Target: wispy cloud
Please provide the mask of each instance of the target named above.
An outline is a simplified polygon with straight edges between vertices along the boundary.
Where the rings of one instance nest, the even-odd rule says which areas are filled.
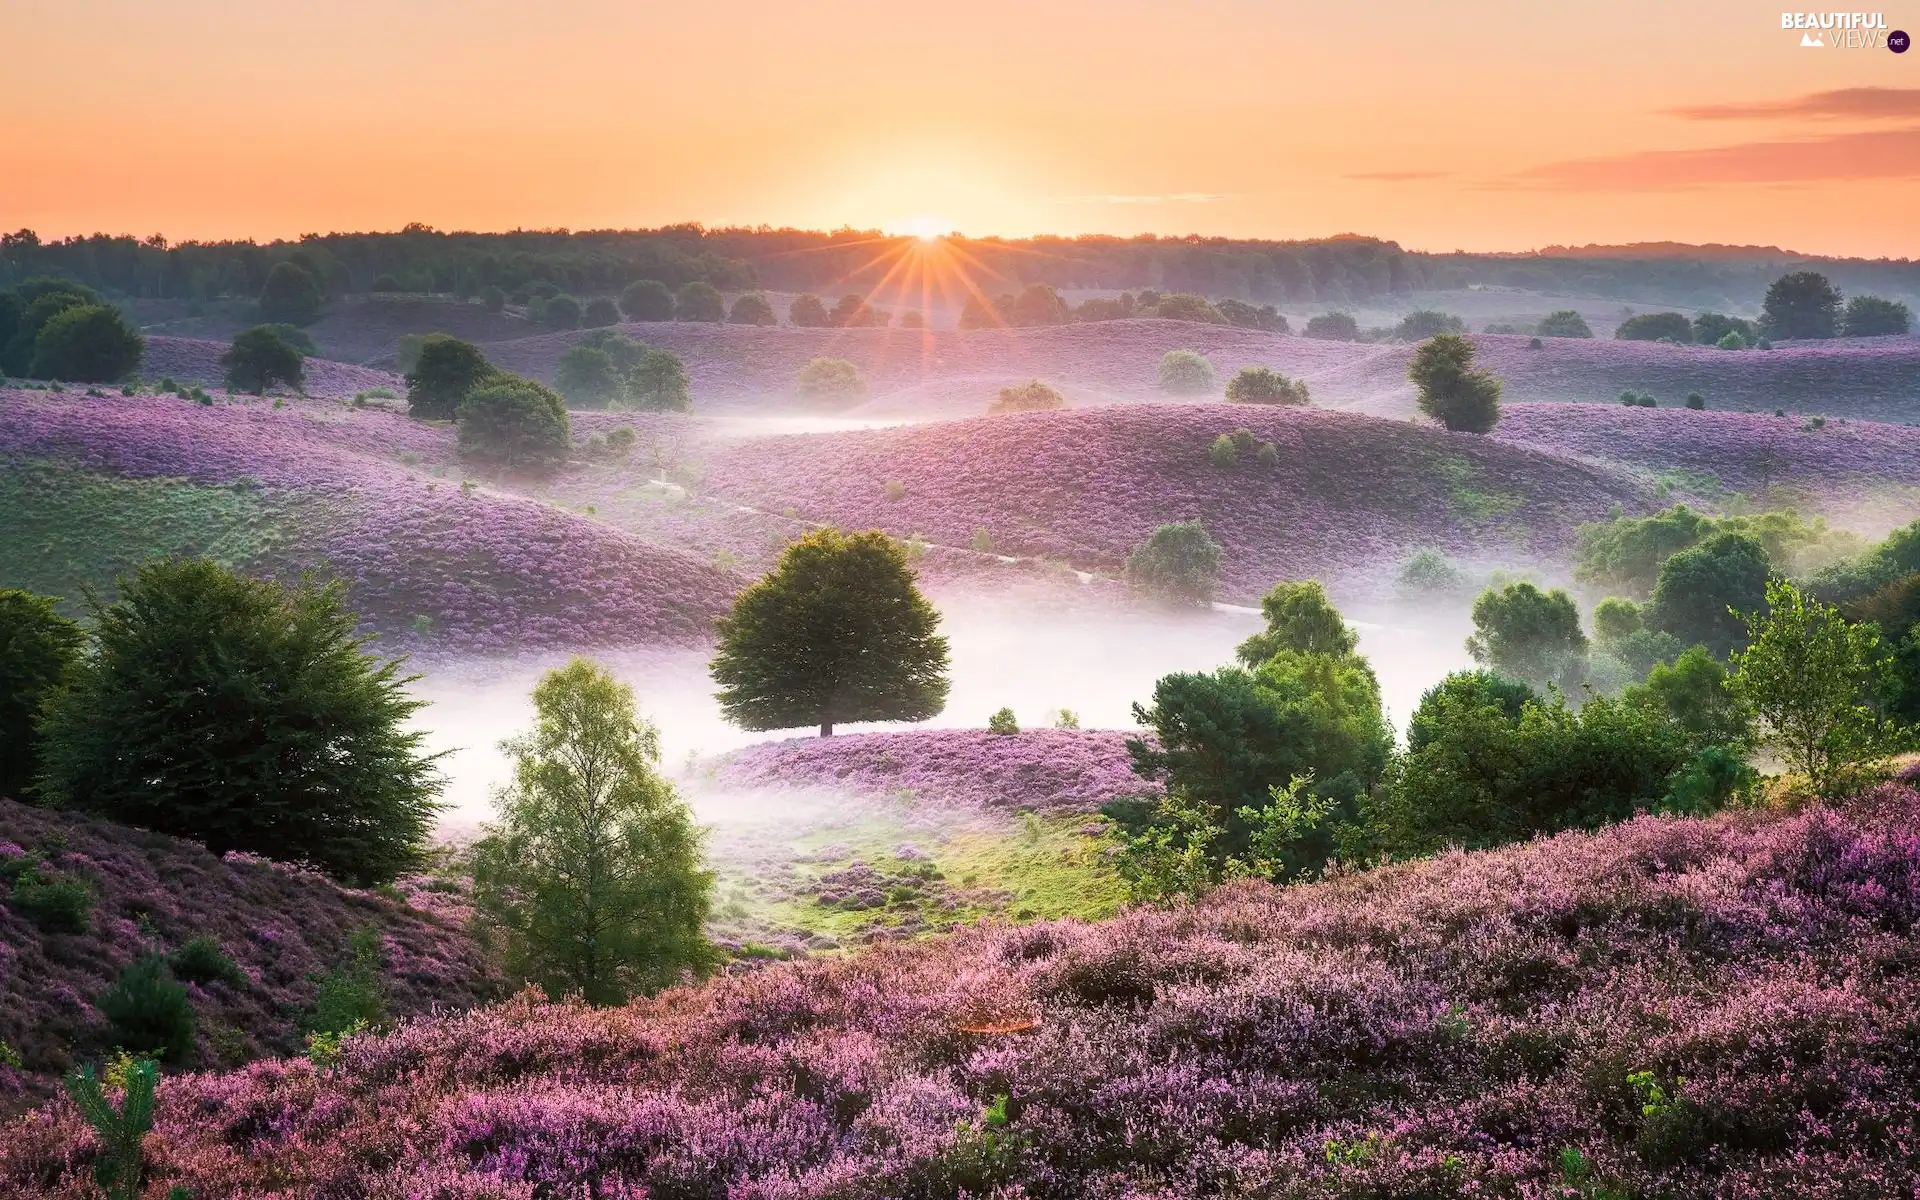
[[[1450,172],[1431,170],[1406,170],[1390,171],[1361,172],[1348,174],[1346,178],[1354,180],[1388,182],[1404,182],[1435,179],[1446,177]]]
[[[1739,102],[1683,107],[1667,110],[1667,115],[1703,121],[1797,118],[1837,119],[1892,119],[1920,117],[1920,88],[1859,87],[1813,93],[1783,99]]]
[[[1792,184],[1920,178],[1920,127],[1839,134],[1815,139],[1754,142],[1696,149],[1650,150],[1608,157],[1573,160],[1543,164],[1488,183],[1488,187],[1522,190],[1665,191],[1739,184]]]
[[[1230,193],[1220,193],[1181,192],[1158,194],[1097,194],[1062,197],[1058,202],[1078,204],[1139,205],[1184,204],[1203,204],[1214,203],[1230,198]]]

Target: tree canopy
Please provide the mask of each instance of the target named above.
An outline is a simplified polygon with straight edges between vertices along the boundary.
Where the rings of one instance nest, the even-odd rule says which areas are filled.
[[[563,397],[540,383],[513,375],[495,374],[473,390],[459,410],[458,447],[463,456],[513,469],[549,470],[563,463],[571,452],[570,424]]]
[[[1473,369],[1477,350],[1466,338],[1451,334],[1440,334],[1421,344],[1414,354],[1407,374],[1417,387],[1417,404],[1421,412],[1442,424],[1450,432],[1488,433],[1499,421],[1502,386],[1500,380],[1484,370]]]
[[[1158,384],[1163,390],[1176,395],[1199,395],[1211,392],[1214,386],[1214,370],[1209,360],[1197,352],[1184,349],[1166,351],[1157,367]]]
[[[1536,690],[1544,693],[1550,685],[1571,692],[1583,681],[1587,665],[1588,639],[1581,629],[1578,607],[1564,590],[1543,591],[1531,582],[1520,581],[1484,591],[1472,606],[1474,632],[1467,640],[1467,648],[1475,661],[1501,674],[1523,681]]]
[[[1840,318],[1842,296],[1825,275],[1809,270],[1782,275],[1768,287],[1762,306],[1761,330],[1767,337],[1777,339],[1823,339],[1835,336]]]
[[[1211,601],[1223,552],[1197,520],[1160,525],[1127,556],[1123,574],[1129,585],[1150,595],[1179,604],[1204,606]]]
[[[447,334],[435,333],[422,338],[414,365],[404,376],[408,389],[408,415],[422,419],[454,419],[475,388],[495,375],[495,370],[478,346]]]
[[[139,366],[144,350],[144,340],[129,324],[118,309],[104,305],[78,305],[66,307],[44,323],[35,338],[31,372],[35,377],[88,383],[113,382],[128,376]]]
[[[284,261],[275,265],[268,274],[260,292],[258,304],[261,317],[268,323],[284,323],[305,327],[317,320],[324,302],[324,293],[321,282],[300,265],[291,261]]]
[[[258,396],[277,383],[298,390],[304,384],[304,355],[276,326],[255,326],[238,334],[219,361],[226,370],[225,383],[230,390],[249,392]]]
[[[8,748],[0,758],[0,796],[24,800],[39,770],[39,736],[35,727],[41,705],[65,677],[80,652],[84,640],[78,624],[57,613],[53,599],[18,589],[0,589],[0,743]]]

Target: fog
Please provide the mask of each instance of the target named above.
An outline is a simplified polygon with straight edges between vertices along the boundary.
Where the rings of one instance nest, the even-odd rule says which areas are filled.
[[[1188,614],[1123,609],[1061,608],[945,598],[937,600],[950,643],[952,689],[946,710],[925,727],[983,727],[992,711],[1010,705],[1024,726],[1045,725],[1062,706],[1074,710],[1084,728],[1131,728],[1131,704],[1149,699],[1156,679],[1169,672],[1207,670],[1231,662],[1236,644],[1262,626],[1257,610],[1226,607]],[[443,830],[456,835],[490,816],[492,790],[509,776],[497,743],[531,725],[531,691],[540,674],[568,657],[557,651],[551,655],[430,665],[412,691],[430,704],[414,718],[432,749],[450,751],[442,765],[449,780]],[[758,741],[813,734],[805,729],[756,735],[724,723],[707,674],[707,650],[602,652],[593,655],[635,690],[642,712],[660,727],[663,764],[677,775],[690,761]],[[1381,682],[1384,704],[1400,728],[1423,692],[1447,672],[1471,665],[1462,645],[1467,623],[1460,613],[1385,608],[1353,612],[1360,652],[1369,658]],[[903,728],[898,725],[842,725],[837,732]]]

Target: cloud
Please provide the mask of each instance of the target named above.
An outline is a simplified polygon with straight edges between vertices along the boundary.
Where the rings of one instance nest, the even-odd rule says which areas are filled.
[[[1345,177],[1354,180],[1388,182],[1404,182],[1436,179],[1446,177],[1450,172],[1431,170],[1404,170],[1402,171],[1382,171],[1351,173]]]
[[[1778,100],[1737,102],[1684,107],[1666,110],[1667,115],[1703,121],[1793,118],[1846,119],[1920,118],[1920,88],[1859,87],[1814,93]]]
[[[1192,204],[1214,203],[1230,198],[1230,193],[1217,193],[1184,192],[1161,194],[1099,194],[1062,197],[1060,203],[1128,205]]]
[[[1920,127],[1839,134],[1816,139],[1755,142],[1695,149],[1641,151],[1617,156],[1564,161],[1539,165],[1489,183],[1489,187],[1520,190],[1666,191],[1739,184],[1788,184],[1920,178]]]

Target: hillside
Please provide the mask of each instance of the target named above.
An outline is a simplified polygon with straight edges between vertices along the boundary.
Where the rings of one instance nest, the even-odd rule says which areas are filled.
[[[1920,978],[1909,966],[1920,909],[1920,861],[1911,832],[1920,792],[1890,784],[1844,810],[1692,820],[1646,817],[1609,829],[1284,888],[1243,882],[1190,909],[1132,911],[1108,923],[981,928],[949,940],[776,968],[608,1011],[525,1003],[414,1023],[389,1037],[355,1039],[325,1076],[301,1059],[164,1081],[148,1150],[160,1179],[226,1194],[516,1196],[576,1194],[776,1198],[980,1195],[1013,1182],[1024,1197],[1603,1195],[1856,1197],[1904,1195],[1920,1166],[1920,1062],[1911,1045]],[[23,1198],[79,1197],[88,1137],[64,1103],[0,1136],[0,1188]]]
[[[140,377],[156,381],[167,378],[183,383],[196,383],[212,388],[223,386],[226,372],[219,360],[230,346],[230,341],[151,335],[146,338],[146,346],[139,370]],[[338,398],[381,387],[402,391],[405,382],[391,372],[318,358],[308,358],[305,362],[304,392],[313,397]]]
[[[963,547],[983,528],[998,553],[1050,556],[1084,569],[1116,570],[1132,548],[1159,524],[1198,518],[1224,549],[1221,598],[1249,602],[1279,578],[1351,578],[1429,545],[1475,559],[1554,554],[1568,543],[1573,525],[1602,516],[1615,502],[1636,509],[1650,493],[1608,471],[1485,438],[1345,413],[1218,404],[1161,404],[1079,409],[825,434],[768,436],[715,443],[701,486],[716,497],[845,527],[875,527]],[[1212,465],[1207,452],[1216,436],[1244,427],[1277,446],[1278,464],[1262,468],[1250,454],[1232,469]]]
[[[319,875],[240,855],[217,856],[192,843],[0,799],[0,879],[15,881],[29,851],[43,856],[42,877],[88,884],[95,898],[85,932],[50,931],[21,910],[11,882],[0,899],[0,1036],[23,1060],[19,1071],[0,1065],[0,1113],[51,1095],[59,1076],[81,1061],[96,1061],[114,1049],[105,1019],[93,1005],[123,967],[152,950],[171,951],[194,937],[213,937],[246,976],[243,986],[217,980],[188,985],[198,1018],[197,1064],[210,1070],[299,1051],[299,1017],[313,1002],[315,976],[346,958],[348,933],[368,923],[381,927],[389,966],[389,1007],[400,1017],[469,1007],[497,995],[500,985],[493,965],[459,925],[374,893],[343,889]]]

